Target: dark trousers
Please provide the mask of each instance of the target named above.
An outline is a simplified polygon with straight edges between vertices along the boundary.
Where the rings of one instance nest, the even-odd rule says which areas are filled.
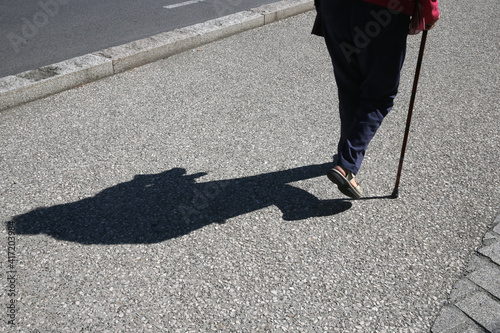
[[[410,16],[359,0],[318,0],[317,5],[318,17],[328,50],[332,60],[338,91],[341,130],[338,146],[338,165],[356,174],[359,170],[367,148],[383,120],[393,106],[399,85],[400,73],[406,53],[406,42],[409,26]]]

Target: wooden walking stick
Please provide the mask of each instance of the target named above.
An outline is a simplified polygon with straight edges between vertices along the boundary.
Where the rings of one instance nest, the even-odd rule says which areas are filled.
[[[416,69],[414,79],[409,108],[403,142],[396,181],[391,197],[394,198],[399,198],[399,187],[402,170],[404,159],[408,138],[411,121],[417,88],[421,66],[424,52],[427,35],[428,30],[423,30],[422,35]]]

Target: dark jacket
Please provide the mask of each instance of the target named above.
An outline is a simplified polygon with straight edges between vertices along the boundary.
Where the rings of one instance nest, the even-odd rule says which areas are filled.
[[[363,1],[371,3],[397,11],[408,15],[413,16],[415,9],[415,2],[420,1],[423,13],[419,19],[422,20],[422,26],[431,27],[436,23],[440,16],[438,6],[438,0],[362,0]],[[312,35],[313,34],[320,36],[323,36],[321,21],[318,14],[313,25]],[[315,5],[317,9],[318,2],[321,0],[315,0]]]

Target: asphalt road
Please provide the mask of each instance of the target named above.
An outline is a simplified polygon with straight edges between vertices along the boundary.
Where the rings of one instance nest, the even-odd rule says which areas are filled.
[[[20,1],[0,1],[0,77],[11,75],[110,47],[122,44],[163,32],[172,30],[274,2],[275,0],[148,0],[141,1],[127,0],[120,1],[114,0],[109,1],[89,0],[80,1],[70,0],[45,0],[32,2]]]

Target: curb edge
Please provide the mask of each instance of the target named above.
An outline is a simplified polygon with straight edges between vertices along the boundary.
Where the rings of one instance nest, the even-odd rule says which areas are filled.
[[[240,33],[293,16],[313,10],[315,5],[313,0],[284,0],[255,8],[160,34],[73,58],[54,64],[6,77],[0,78],[0,111],[48,96],[140,66]]]

